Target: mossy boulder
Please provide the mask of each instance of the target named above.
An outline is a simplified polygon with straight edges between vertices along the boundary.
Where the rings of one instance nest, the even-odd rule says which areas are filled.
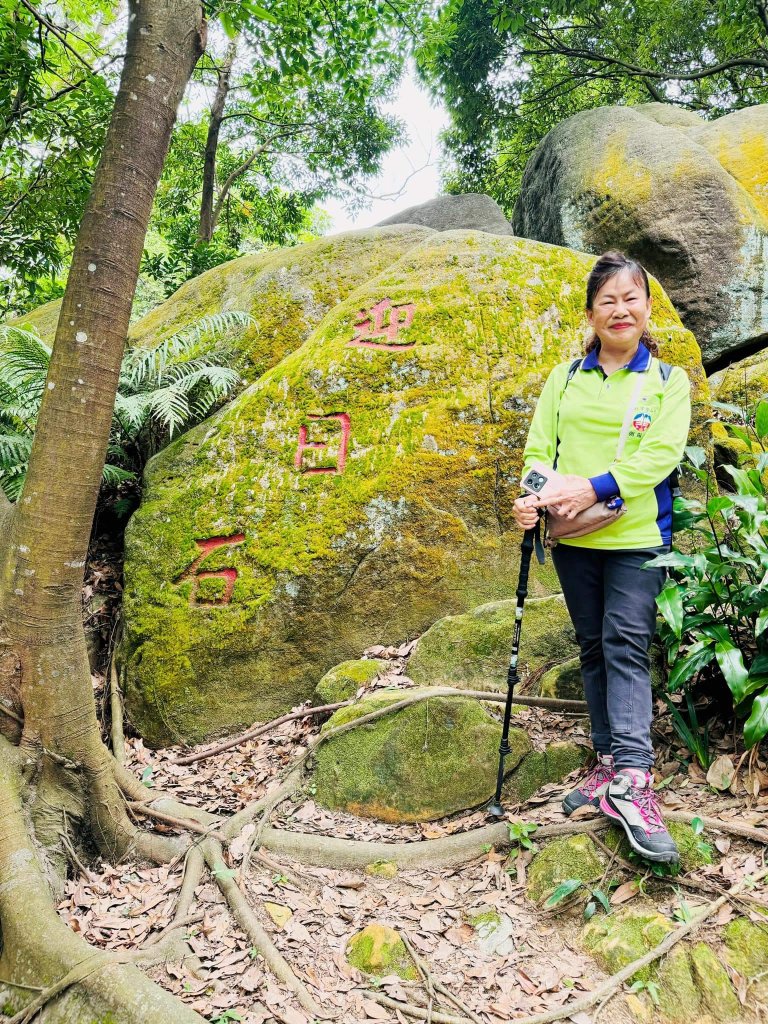
[[[531,861],[527,874],[527,892],[529,897],[536,902],[542,902],[565,880],[578,878],[585,882],[595,881],[603,874],[604,866],[596,846],[588,835],[573,835],[550,841]]]
[[[437,621],[419,640],[408,662],[408,676],[421,685],[448,685],[477,690],[505,690],[515,619],[516,599],[484,604],[463,615],[447,616]],[[548,661],[571,659],[578,649],[574,630],[562,596],[556,595],[551,597],[527,600],[525,604],[519,656],[519,670],[522,674],[540,667]]]
[[[740,1005],[726,970],[712,949],[704,941],[691,945],[683,943],[676,946],[662,959],[638,971],[632,979],[655,983],[658,988],[659,1016],[666,1024],[687,1024],[698,1020],[735,1021],[741,1019]],[[659,945],[674,928],[673,923],[648,904],[635,904],[606,916],[594,917],[582,932],[582,943],[607,973],[614,974]]]
[[[714,366],[768,332],[768,201],[765,188],[768,163],[768,105],[753,107],[710,122],[661,118],[657,105],[601,107],[578,113],[552,128],[527,163],[513,220],[516,234],[597,254],[616,247],[637,257],[660,280],[672,298],[687,328],[696,333],[706,365]]]
[[[559,782],[576,769],[584,766],[590,753],[589,749],[581,745],[568,741],[550,743],[543,751],[531,751],[505,781],[503,793],[504,800],[508,803],[518,803],[526,801],[540,788],[545,784]]]
[[[361,687],[368,686],[390,666],[388,661],[381,659],[357,659],[344,662],[336,666],[324,675],[315,689],[315,697],[320,704],[331,704],[347,700],[354,696]]]
[[[425,632],[438,618],[514,597],[520,549],[510,506],[518,494],[522,450],[536,398],[551,367],[579,353],[583,334],[583,293],[593,258],[536,242],[469,231],[428,233],[402,256],[331,308],[306,339],[219,413],[181,437],[151,461],[146,470],[142,503],[126,532],[124,635],[119,654],[129,715],[149,745],[197,741],[274,717],[309,697],[324,672],[375,643],[399,644]],[[700,397],[700,353],[664,294],[654,282],[655,316],[664,356],[687,367]],[[553,593],[557,585],[550,564],[531,573],[531,598]],[[384,233],[409,230],[395,227],[369,232],[366,244],[377,249]],[[357,233],[355,251],[365,249],[366,233]],[[301,262],[301,248],[289,258]]]
[[[415,964],[398,932],[394,929],[378,922],[374,922],[351,937],[347,943],[346,956],[349,963],[363,973],[376,977],[383,977],[394,973],[405,980],[415,980],[419,977]]]
[[[327,807],[394,822],[431,820],[483,803],[494,793],[501,725],[477,699],[437,697],[429,687],[412,690],[382,690],[336,712],[322,727],[325,732],[411,696],[422,696],[420,701],[329,740],[317,748],[314,783],[317,802]],[[511,752],[505,762],[511,772],[532,748],[526,731],[513,727],[510,731]]]

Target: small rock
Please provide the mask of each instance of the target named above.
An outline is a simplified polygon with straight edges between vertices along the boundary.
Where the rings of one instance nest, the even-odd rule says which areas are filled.
[[[350,938],[346,948],[346,956],[349,963],[364,973],[379,977],[396,974],[405,980],[416,980],[418,976],[417,969],[398,932],[390,927],[380,923],[374,922]]]

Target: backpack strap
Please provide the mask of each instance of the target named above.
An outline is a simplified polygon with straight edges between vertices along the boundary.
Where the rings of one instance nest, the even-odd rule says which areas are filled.
[[[668,477],[672,492],[673,498],[681,496],[680,483],[680,476],[679,467],[675,467]],[[674,367],[670,364],[664,361],[658,360],[658,365],[659,371],[663,384],[666,384]]]
[[[579,357],[572,362],[569,368],[563,390],[561,393],[557,413],[556,438],[555,456],[554,460],[553,469],[557,468],[559,441],[559,418],[560,404],[562,401],[565,390],[583,362],[583,357]]]

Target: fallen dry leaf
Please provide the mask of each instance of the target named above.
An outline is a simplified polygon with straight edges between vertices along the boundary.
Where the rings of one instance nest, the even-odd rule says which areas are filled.
[[[264,907],[268,914],[279,929],[284,928],[286,924],[292,916],[292,912],[288,907],[265,900]]]
[[[706,780],[709,785],[720,791],[724,791],[729,789],[734,778],[735,774],[735,769],[731,758],[726,755],[721,755],[714,760],[706,774]]]
[[[628,901],[634,897],[639,891],[639,886],[636,880],[632,880],[622,884],[611,894],[610,901],[611,905],[619,905]]]

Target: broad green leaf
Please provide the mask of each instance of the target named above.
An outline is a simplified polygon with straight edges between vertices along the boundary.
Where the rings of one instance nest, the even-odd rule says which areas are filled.
[[[744,697],[746,690],[748,673],[744,664],[742,652],[733,643],[721,641],[715,645],[715,654],[717,661],[736,703],[740,702]]]
[[[762,400],[758,405],[755,414],[755,430],[761,440],[768,435],[768,402]]]
[[[768,692],[759,695],[754,699],[750,715],[744,726],[744,737],[747,748],[751,748],[762,739],[768,732]]]
[[[583,885],[582,879],[572,878],[560,883],[543,905],[548,908],[554,906],[572,894]]]
[[[684,617],[683,598],[683,588],[674,583],[670,585],[666,585],[656,599],[656,603],[665,620],[671,627],[676,637],[681,638]]]
[[[764,608],[758,615],[755,625],[755,638],[759,637],[768,627],[768,608]]]
[[[686,656],[677,660],[670,672],[668,683],[668,688],[672,693],[678,689],[698,671],[711,661],[715,654],[712,642],[708,639],[704,641],[698,641],[693,645]]]

